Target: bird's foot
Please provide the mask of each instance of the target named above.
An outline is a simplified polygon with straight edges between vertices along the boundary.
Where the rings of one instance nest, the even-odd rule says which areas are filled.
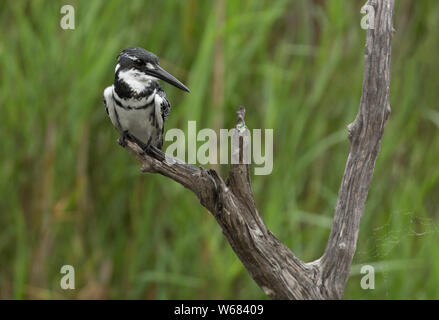
[[[143,151],[147,154],[149,154],[151,149],[152,144],[151,146],[152,137],[151,137],[147,140],[149,141],[145,144],[142,143],[141,146]]]
[[[118,142],[122,147],[126,147],[127,145],[127,140],[130,140],[134,142],[142,149],[144,155],[145,154],[151,155],[152,153],[152,145],[151,140],[152,142],[152,137],[149,138],[146,144],[130,134],[126,129],[125,131],[123,131],[121,136],[118,140]]]
[[[122,134],[118,140],[118,142],[122,147],[126,147],[127,145],[127,138],[130,138],[129,134],[127,130],[126,130],[122,132]]]

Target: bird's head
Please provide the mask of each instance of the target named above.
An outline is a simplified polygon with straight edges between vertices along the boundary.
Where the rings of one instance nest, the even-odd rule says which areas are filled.
[[[119,54],[115,71],[116,77],[131,86],[138,87],[144,85],[146,86],[150,80],[157,80],[159,79],[165,81],[186,92],[190,92],[190,90],[181,82],[162,68],[159,64],[159,60],[156,55],[142,48],[136,47],[132,47],[124,50]]]

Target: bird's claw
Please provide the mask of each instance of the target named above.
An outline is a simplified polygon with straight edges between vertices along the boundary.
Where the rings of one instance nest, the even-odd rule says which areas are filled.
[[[119,139],[118,138],[118,142],[122,147],[126,147],[127,145],[127,139],[134,141],[142,150],[144,154],[150,154],[152,145],[151,143],[152,139],[152,137],[151,136],[146,144],[141,141],[135,137],[131,135],[130,135],[128,131],[123,131],[123,132]]]
[[[151,149],[151,144],[152,138],[151,136],[146,144],[142,144],[142,146],[141,146],[143,151],[147,154],[149,154]]]
[[[127,145],[127,141],[126,141],[129,135],[128,136],[128,131],[123,131],[123,132],[119,139],[118,138],[118,142],[122,147],[126,147]]]

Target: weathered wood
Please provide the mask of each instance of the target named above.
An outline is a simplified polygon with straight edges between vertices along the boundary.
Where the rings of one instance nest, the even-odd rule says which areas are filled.
[[[337,201],[332,228],[327,246],[321,261],[323,283],[333,294],[330,298],[341,298],[349,275],[350,267],[356,248],[360,222],[364,208],[386,122],[390,114],[390,81],[391,59],[391,42],[394,30],[392,23],[394,0],[368,1],[375,11],[375,29],[367,31],[365,54],[364,74],[361,101],[355,121],[348,126],[348,134],[350,142],[350,149]]]
[[[348,126],[350,144],[350,149],[337,201],[332,229],[325,252],[321,258],[311,263],[302,262],[267,229],[256,207],[251,187],[249,168],[247,164],[231,164],[228,178],[224,181],[215,170],[208,170],[190,165],[166,155],[154,147],[146,155],[135,142],[128,141],[126,147],[142,164],[143,171],[161,174],[179,183],[193,192],[198,198],[201,204],[211,212],[222,229],[224,235],[234,251],[255,281],[270,298],[277,299],[338,299],[342,297],[344,288],[349,275],[350,266],[355,252],[360,222],[372,176],[385,124],[390,112],[389,99],[391,42],[393,30],[392,21],[394,0],[377,0],[367,2],[374,7],[376,15],[375,29],[367,31],[365,54],[365,68],[362,95],[358,114],[354,122]],[[236,129],[237,134],[244,134],[247,129],[244,119],[245,109],[239,108]]]

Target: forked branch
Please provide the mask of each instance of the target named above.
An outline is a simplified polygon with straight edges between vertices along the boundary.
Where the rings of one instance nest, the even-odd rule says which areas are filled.
[[[365,68],[361,101],[358,114],[354,122],[348,126],[350,144],[350,149],[340,189],[332,228],[326,250],[321,258],[311,263],[302,262],[267,229],[256,207],[251,187],[249,168],[247,164],[232,164],[227,179],[223,180],[216,171],[193,166],[171,157],[152,147],[147,154],[134,142],[128,141],[126,147],[142,164],[143,171],[161,174],[179,183],[193,192],[198,198],[201,204],[210,211],[222,229],[224,235],[234,251],[255,281],[267,295],[274,299],[338,299],[342,297],[344,288],[349,275],[350,266],[355,252],[359,226],[386,122],[390,112],[389,99],[391,43],[393,30],[392,21],[394,0],[377,0],[368,2],[375,10],[375,29],[367,31],[365,54]],[[235,134],[242,135],[246,134],[247,128],[244,121],[245,109],[239,108]]]

